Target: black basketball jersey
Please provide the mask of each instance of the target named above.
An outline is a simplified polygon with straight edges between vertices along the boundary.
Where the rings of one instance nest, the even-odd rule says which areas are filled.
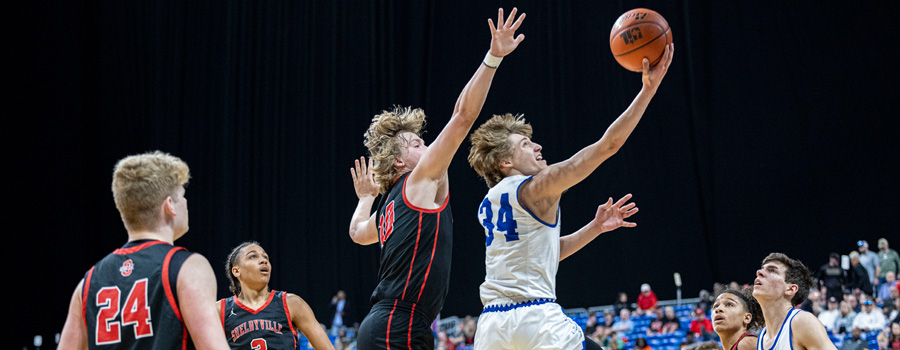
[[[231,349],[256,349],[260,350],[269,349],[297,349],[297,334],[293,327],[290,316],[286,298],[286,293],[282,291],[270,291],[269,297],[265,304],[258,309],[253,309],[243,304],[234,296],[222,300],[220,311],[226,336]]]
[[[386,299],[396,299],[412,303],[423,312],[433,319],[441,310],[448,290],[452,249],[452,217],[449,202],[449,194],[442,207],[435,209],[427,209],[417,208],[407,201],[404,195],[406,181],[410,173],[408,172],[398,178],[387,194],[383,196],[377,211],[378,236],[381,247],[379,282],[371,298],[373,304]]]
[[[89,349],[187,349],[193,347],[182,319],[176,296],[177,275],[183,262],[190,254],[183,248],[159,240],[143,240],[130,242],[103,258],[86,273],[83,286],[82,300],[84,321],[87,329]]]

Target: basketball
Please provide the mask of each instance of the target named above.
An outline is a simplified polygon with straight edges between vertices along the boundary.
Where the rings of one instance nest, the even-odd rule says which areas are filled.
[[[666,20],[659,14],[651,9],[637,8],[626,12],[619,17],[614,24],[610,33],[610,46],[612,53],[619,64],[630,71],[642,72],[642,59],[647,56],[651,67],[658,63],[663,56],[666,46],[672,42],[672,32]]]

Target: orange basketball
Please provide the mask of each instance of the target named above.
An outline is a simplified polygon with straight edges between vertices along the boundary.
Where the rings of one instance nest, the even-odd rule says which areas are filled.
[[[642,59],[647,56],[651,67],[660,61],[664,53],[666,45],[672,42],[672,32],[666,20],[660,14],[650,9],[638,8],[626,12],[617,19],[610,33],[610,48],[616,60],[624,67],[630,71],[642,72]]]

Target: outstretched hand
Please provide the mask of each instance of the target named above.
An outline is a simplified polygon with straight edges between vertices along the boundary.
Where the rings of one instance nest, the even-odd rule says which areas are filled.
[[[504,15],[502,7],[498,11],[497,27],[489,17],[488,22],[492,34],[492,38],[490,51],[493,56],[499,57],[503,57],[515,50],[519,43],[524,40],[524,34],[519,34],[516,38],[515,32],[522,23],[525,17],[525,13],[523,13],[513,22],[518,9],[514,7],[508,18],[504,21]]]
[[[637,223],[623,221],[639,211],[634,202],[626,204],[631,198],[632,194],[628,194],[614,203],[611,196],[606,203],[598,207],[593,224],[599,225],[601,233],[611,231],[620,227],[635,227]]]
[[[379,187],[374,181],[374,177],[372,172],[373,162],[371,158],[368,159],[368,166],[367,166],[365,157],[360,157],[360,160],[355,160],[355,167],[350,169],[351,175],[353,179],[355,189],[357,196],[361,199],[366,196],[376,197],[379,192]]]
[[[642,81],[645,88],[653,89],[654,91],[658,88],[666,73],[672,61],[674,52],[674,43],[670,43],[666,47],[661,60],[651,69],[649,64],[649,60],[645,57],[642,62]]]

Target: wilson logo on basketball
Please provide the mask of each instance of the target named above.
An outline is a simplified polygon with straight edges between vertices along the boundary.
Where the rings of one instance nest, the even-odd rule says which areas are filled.
[[[625,31],[620,34],[620,36],[624,41],[628,45],[635,43],[634,42],[643,38],[640,28],[634,28],[629,31]]]
[[[383,246],[385,241],[389,237],[393,230],[394,216],[394,201],[391,201],[385,208],[384,212],[381,217],[379,223],[379,236],[381,245]]]
[[[127,259],[120,268],[119,270],[122,276],[126,277],[130,276],[133,271],[134,265],[133,261],[131,259]]]

